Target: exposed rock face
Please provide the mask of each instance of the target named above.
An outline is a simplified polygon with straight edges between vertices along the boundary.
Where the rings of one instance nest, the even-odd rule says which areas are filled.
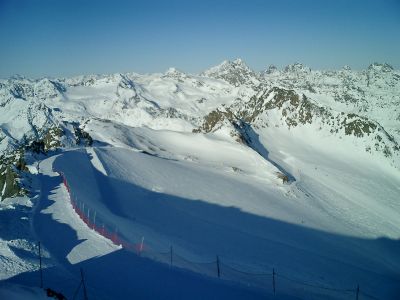
[[[311,69],[308,67],[300,63],[297,63],[296,61],[296,63],[289,65],[284,68],[284,72],[286,73],[295,74],[309,74],[311,73]]]
[[[93,140],[91,136],[81,128],[77,126],[78,127],[74,127],[74,130],[76,142],[77,145],[92,146],[93,142]]]
[[[357,139],[363,139],[366,144],[365,151],[370,152],[379,152],[394,161],[400,156],[400,147],[396,140],[378,123],[365,117],[352,113],[337,112],[327,107],[322,106],[311,100],[304,95],[299,95],[294,90],[290,90],[274,87],[256,96],[252,97],[248,102],[240,106],[234,106],[227,108],[223,111],[217,110],[211,112],[205,117],[202,125],[193,132],[213,132],[217,130],[225,123],[232,124],[236,130],[236,134],[241,137],[238,141],[246,141],[247,131],[247,126],[258,127],[280,126],[285,125],[289,130],[294,127],[303,126],[309,124],[318,124],[321,129],[328,130],[333,136],[352,136]],[[272,113],[279,117],[278,121],[267,118]]]
[[[243,85],[248,85],[255,86],[259,84],[259,78],[241,59],[237,59],[233,61],[225,61],[221,64],[206,71],[200,75],[218,79],[223,79],[231,84],[236,87]]]
[[[20,178],[21,173],[27,171],[27,170],[24,158],[24,150],[20,149],[10,154],[0,156],[0,201],[6,198],[12,197],[19,196],[26,194],[26,189],[21,185]]]

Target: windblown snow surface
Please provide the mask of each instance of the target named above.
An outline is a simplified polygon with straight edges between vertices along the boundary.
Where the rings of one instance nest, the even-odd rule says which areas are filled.
[[[131,81],[120,75],[96,78],[89,85],[82,84],[85,78],[65,79],[69,86],[59,99],[44,100],[51,112],[48,120],[59,125],[79,121],[95,142],[88,147],[68,145],[46,155],[33,155],[28,158],[30,196],[3,200],[0,204],[0,250],[1,272],[0,297],[12,299],[41,299],[40,293],[32,287],[40,285],[37,240],[42,244],[44,285],[61,292],[69,299],[76,293],[83,298],[83,289],[78,289],[80,282],[80,269],[84,271],[89,299],[342,299],[365,299],[398,299],[400,295],[400,173],[394,162],[363,150],[365,140],[358,143],[348,136],[333,137],[314,123],[288,129],[281,126],[259,126],[249,134],[252,144],[240,143],[232,134],[230,125],[222,122],[219,128],[211,132],[191,132],[201,124],[202,117],[214,109],[225,107],[239,97],[247,99],[256,94],[250,86],[260,80],[239,81],[232,85],[222,78],[186,75],[171,68],[166,74],[142,75],[130,74]],[[7,125],[11,132],[13,119],[8,117]],[[223,75],[230,72],[225,62]],[[121,238],[117,243],[112,233]],[[209,75],[219,71],[214,67]],[[63,175],[69,188],[63,184]]]

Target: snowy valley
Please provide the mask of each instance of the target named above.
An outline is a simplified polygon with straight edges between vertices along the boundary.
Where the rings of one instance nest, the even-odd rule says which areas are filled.
[[[0,80],[0,298],[24,292],[29,297],[42,299],[37,287],[39,282],[38,241],[42,244],[44,285],[63,293],[68,299],[72,298],[80,282],[79,268],[85,271],[90,299],[120,299],[125,298],[164,299],[345,299],[399,299],[400,287],[400,72],[387,64],[372,63],[366,70],[355,71],[347,67],[333,71],[316,71],[296,62],[279,71],[274,65],[259,73],[252,71],[241,59],[224,62],[197,75],[189,74],[171,68],[164,73],[138,74],[87,75],[70,78],[53,78],[31,79],[16,77]]]

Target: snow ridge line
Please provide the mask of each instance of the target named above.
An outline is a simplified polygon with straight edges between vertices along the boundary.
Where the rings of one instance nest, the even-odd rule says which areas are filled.
[[[187,269],[196,273],[200,273],[212,277],[222,277],[225,279],[246,284],[246,285],[264,289],[268,289],[266,285],[267,280],[272,280],[275,294],[275,283],[280,277],[279,288],[285,291],[285,293],[292,291],[292,294],[296,295],[296,291],[299,287],[313,289],[313,293],[323,296],[324,295],[335,296],[339,297],[345,295],[348,297],[350,293],[356,295],[361,294],[371,299],[379,300],[379,298],[366,293],[360,290],[359,285],[355,288],[335,288],[330,286],[306,282],[286,276],[273,270],[272,272],[254,272],[244,271],[221,262],[217,255],[216,260],[207,262],[195,262],[187,259],[177,254],[171,246],[169,251],[165,252],[152,251],[149,247],[145,247],[143,239],[138,243],[131,243],[118,234],[118,230],[117,226],[113,226],[114,230],[109,228],[102,219],[100,215],[97,215],[96,211],[92,209],[92,217],[90,214],[90,209],[86,204],[87,214],[86,214],[84,202],[76,199],[73,195],[67,179],[62,171],[53,170],[63,178],[63,183],[68,193],[69,199],[74,210],[82,221],[89,227],[102,236],[110,240],[116,245],[142,256],[176,267]],[[100,226],[96,224],[96,219],[98,224],[103,224]]]

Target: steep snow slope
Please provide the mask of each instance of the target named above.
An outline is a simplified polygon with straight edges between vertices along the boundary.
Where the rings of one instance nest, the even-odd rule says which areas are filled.
[[[99,132],[113,136],[115,144],[123,147],[94,148],[96,159],[94,174],[83,173],[83,164],[90,170],[87,160],[94,156],[71,152],[60,158],[55,165],[63,170],[77,198],[82,200],[92,212],[96,210],[109,224],[113,224],[124,238],[137,243],[145,236],[146,246],[158,252],[168,251],[170,245],[186,258],[194,260],[209,261],[218,253],[225,263],[240,269],[255,272],[270,270],[273,266],[285,274],[326,285],[349,287],[361,284],[369,294],[391,299],[397,292],[397,275],[400,269],[398,234],[400,211],[397,199],[400,177],[389,167],[382,167],[375,163],[341,153],[335,158],[328,152],[313,150],[314,155],[311,159],[308,154],[310,147],[304,142],[280,134],[270,152],[273,159],[295,175],[296,181],[291,185],[282,185],[275,176],[277,169],[265,161],[259,164],[256,174],[245,169],[241,172],[233,172],[230,167],[252,166],[252,159],[261,160],[261,156],[247,149],[250,155],[243,155],[244,146],[232,142],[222,164],[213,164],[213,152],[218,158],[218,150],[212,152],[208,149],[223,149],[224,142],[212,135],[190,135],[131,128],[107,124],[101,131],[98,124],[89,124]],[[301,295],[310,298],[319,296],[311,289],[306,289]],[[80,163],[79,170],[68,162],[72,160]],[[296,151],[288,154],[290,140],[290,149],[296,142]],[[388,191],[383,195],[379,195],[378,189]],[[385,285],[384,291],[379,291],[378,285]],[[132,147],[146,152],[131,151]],[[343,295],[328,295],[340,299]],[[194,149],[193,139],[199,141]]]
[[[172,160],[189,161],[194,163],[194,167],[210,166],[222,169],[227,172],[240,174],[251,175],[260,180],[282,186],[281,182],[278,178],[277,174],[279,170],[259,156],[259,154],[247,146],[239,144],[223,136],[186,133],[163,130],[163,131],[146,128],[138,128],[126,126],[118,123],[95,121],[91,121],[86,125],[86,129],[95,139],[116,147],[141,150],[156,156]]]
[[[62,179],[53,169],[63,170],[70,181],[71,188],[80,199],[84,199],[85,208],[98,209],[98,220],[102,216],[106,216],[127,235],[135,233],[141,225],[122,215],[114,214],[119,209],[115,193],[103,193],[113,186],[104,186],[104,173],[96,174],[100,168],[99,161],[90,162],[90,156],[83,150],[76,150],[59,154],[43,160],[40,165],[41,200],[38,204],[37,212],[34,218],[34,228],[45,249],[51,253],[52,263],[45,266],[43,273],[45,287],[50,287],[64,294],[67,298],[71,298],[79,285],[79,276],[80,268],[84,269],[89,299],[122,299],[128,297],[136,297],[152,299],[163,299],[167,298],[180,299],[228,298],[233,299],[262,299],[265,294],[254,288],[250,289],[231,282],[219,281],[142,258],[135,253],[126,251],[100,235],[88,227],[73,210],[69,198],[68,193],[62,183]],[[35,285],[39,279],[38,272],[22,273],[8,281],[31,285]],[[284,296],[283,299],[296,299]],[[75,167],[80,169],[76,174]],[[125,194],[126,198],[133,194]],[[114,198],[106,198],[112,194]],[[82,288],[79,295],[83,295]]]
[[[335,140],[325,139],[315,138],[314,130],[294,129],[290,133],[279,128],[266,128],[258,130],[260,142],[268,147],[270,157],[281,165],[296,178],[295,187],[306,195],[306,201],[312,208],[319,209],[322,214],[327,213],[337,220],[329,226],[329,231],[371,238],[383,237],[398,238],[400,204],[398,198],[400,191],[400,174],[387,163],[371,160],[368,154],[359,150],[350,143],[344,148],[338,148]],[[321,220],[320,224],[325,223]]]

